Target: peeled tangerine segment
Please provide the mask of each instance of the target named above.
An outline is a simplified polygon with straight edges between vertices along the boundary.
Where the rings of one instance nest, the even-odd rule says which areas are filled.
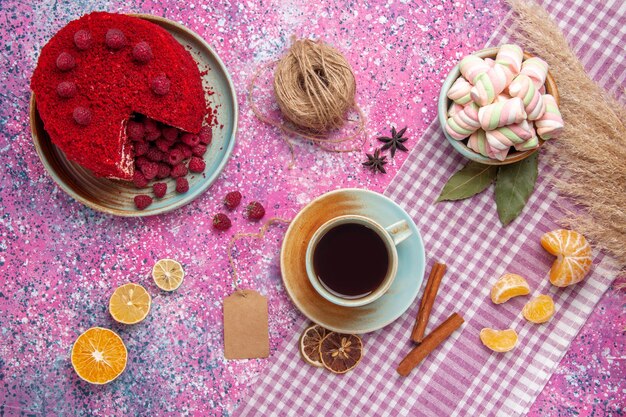
[[[485,346],[495,352],[506,352],[511,350],[516,346],[518,339],[517,333],[512,329],[500,330],[496,330],[489,328],[483,328],[480,333],[480,339]]]
[[[555,312],[555,307],[553,299],[547,295],[539,295],[531,300],[523,307],[522,314],[529,322],[540,324],[549,321]]]
[[[564,287],[575,284],[583,280],[585,276],[590,270],[592,262],[592,256],[591,247],[583,235],[573,230],[559,229],[544,234],[541,239],[541,244],[543,248],[551,254],[557,256],[550,270],[550,280],[553,285],[560,287]]]
[[[530,293],[530,289],[528,283],[522,276],[516,274],[508,273],[502,276],[494,285],[491,290],[491,299],[494,304],[501,304],[516,296],[526,295]]]

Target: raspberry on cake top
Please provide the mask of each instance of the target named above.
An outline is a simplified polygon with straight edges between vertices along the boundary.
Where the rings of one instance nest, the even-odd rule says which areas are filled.
[[[191,133],[199,133],[206,110],[206,106],[200,74],[196,63],[188,51],[169,33],[158,25],[136,17],[102,12],[94,12],[69,23],[55,34],[43,48],[31,81],[31,87],[36,98],[37,108],[52,142],[62,150],[68,159],[76,162],[101,177],[132,180],[134,172],[134,145],[127,135],[126,128],[132,113],[139,113],[163,123]]]

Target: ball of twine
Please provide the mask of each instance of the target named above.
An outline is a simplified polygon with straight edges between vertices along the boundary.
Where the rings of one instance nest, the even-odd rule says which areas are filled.
[[[341,53],[325,43],[305,39],[295,41],[286,55],[277,63],[274,75],[274,89],[277,102],[284,117],[298,127],[318,132],[325,132],[342,126],[345,121],[345,115],[348,110],[355,106],[355,97],[356,87],[355,78],[349,63]]]

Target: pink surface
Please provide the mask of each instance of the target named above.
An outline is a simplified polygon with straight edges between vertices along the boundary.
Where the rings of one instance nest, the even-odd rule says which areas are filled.
[[[0,414],[39,413],[45,415],[180,414],[229,415],[246,396],[267,362],[260,360],[226,362],[223,357],[221,300],[233,290],[225,247],[235,232],[256,231],[259,226],[242,218],[242,206],[232,213],[233,227],[228,233],[215,233],[211,227],[211,215],[222,210],[221,199],[229,190],[240,189],[246,202],[257,199],[265,204],[269,216],[291,217],[312,198],[335,188],[358,187],[381,191],[390,181],[407,155],[399,151],[383,176],[362,169],[363,153],[330,154],[303,142],[295,142],[296,167],[289,169],[289,152],[278,131],[255,120],[245,98],[247,84],[259,65],[278,58],[288,45],[290,36],[322,38],[344,52],[354,68],[358,87],[357,100],[367,117],[368,153],[376,145],[375,136],[387,133],[391,123],[400,128],[408,124],[409,149],[435,116],[439,86],[450,68],[465,54],[482,47],[507,10],[502,4],[487,2],[447,2],[374,4],[367,8],[349,3],[319,2],[303,7],[276,1],[262,7],[254,3],[224,5],[187,2],[171,4],[161,1],[78,1],[69,5],[45,0],[31,5],[9,0],[0,5],[3,26],[0,30],[4,59],[0,91],[4,100],[0,116],[0,149],[4,170],[0,185],[1,207],[0,268],[3,283],[0,289]],[[241,120],[235,150],[222,176],[200,199],[173,213],[146,219],[118,219],[86,209],[63,193],[45,172],[32,145],[28,124],[29,79],[42,45],[65,23],[91,10],[151,13],[179,21],[209,41],[230,69],[239,99]],[[624,413],[611,399],[626,389],[623,361],[624,294],[613,292],[606,295],[533,408],[531,415],[601,415],[602,410]],[[287,298],[280,280],[278,254],[285,227],[275,226],[264,241],[239,242],[236,262],[244,287],[252,287],[270,297],[270,351],[278,350],[299,314]],[[110,327],[119,333],[129,349],[129,365],[118,381],[98,388],[79,380],[69,362],[69,351],[77,335],[91,326]],[[153,296],[153,309],[145,322],[134,326],[119,326],[112,321],[105,307],[114,288],[128,281],[142,283]],[[168,256],[184,263],[188,276],[179,291],[169,295],[159,291],[148,275],[154,261]]]

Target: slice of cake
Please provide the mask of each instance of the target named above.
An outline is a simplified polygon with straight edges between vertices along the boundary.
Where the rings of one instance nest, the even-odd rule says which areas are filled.
[[[70,23],[60,30],[43,48],[31,81],[31,86],[36,98],[37,108],[52,142],[62,150],[68,159],[76,162],[101,177],[132,180],[134,172],[134,145],[126,133],[126,126],[134,112],[190,133],[199,133],[206,110],[206,104],[199,71],[196,63],[189,53],[174,37],[161,27],[145,20],[125,15],[100,12],[94,12]]]

